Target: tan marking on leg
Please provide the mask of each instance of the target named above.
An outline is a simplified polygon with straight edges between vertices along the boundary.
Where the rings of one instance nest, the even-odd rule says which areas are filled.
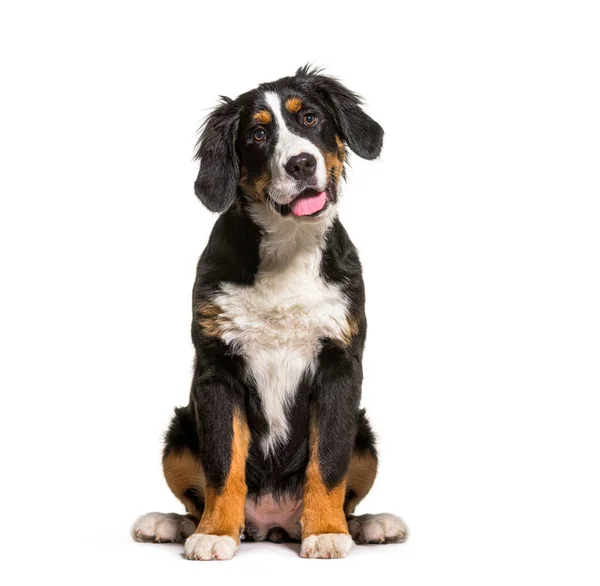
[[[205,479],[199,459],[188,450],[181,451],[172,451],[163,459],[163,472],[168,486],[175,495],[185,506],[187,511],[198,520],[202,517],[202,511],[197,508],[195,503],[185,496],[185,492],[190,489],[194,489],[202,499],[204,495]]]
[[[285,103],[285,106],[287,110],[291,113],[298,113],[301,109],[303,104],[301,99],[297,97],[291,97],[293,98],[289,98]]]
[[[318,455],[318,433],[316,425],[312,425],[310,436],[310,450],[309,463],[307,467],[304,489],[302,523],[302,538],[304,539],[311,535],[328,534],[348,534],[348,528],[343,508],[346,489],[346,483],[345,478],[338,486],[328,489],[325,485],[321,473]]]
[[[271,123],[272,119],[271,113],[268,110],[264,109],[257,112],[253,115],[253,120],[259,124],[267,125]]]
[[[346,501],[344,505],[344,510],[347,515],[353,514],[358,503],[365,497],[372,487],[376,477],[378,464],[377,459],[369,452],[359,454],[355,452],[351,458],[346,483],[347,493],[352,492],[352,494]]]
[[[245,479],[245,470],[250,438],[250,433],[246,420],[237,412],[233,417],[233,436],[230,469],[224,485],[218,490],[207,485],[205,489],[205,510],[195,534],[226,535],[232,538],[238,545],[244,526],[244,508],[247,491]]]

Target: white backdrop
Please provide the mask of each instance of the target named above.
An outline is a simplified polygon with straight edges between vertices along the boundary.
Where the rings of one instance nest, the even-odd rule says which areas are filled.
[[[207,579],[352,584],[381,579],[403,584],[599,584],[598,413],[600,330],[600,148],[599,17],[595,3],[571,1],[300,3],[104,2],[3,2],[0,11],[1,343],[2,581],[7,583],[122,584],[206,583]],[[190,299],[196,264],[215,218],[195,199],[192,186],[197,170],[192,158],[197,128],[220,94],[235,96],[261,82],[287,75],[307,61],[321,65],[367,99],[367,110],[387,130],[383,154],[376,163],[353,158],[340,215],[363,257],[369,325],[363,398],[380,438],[380,479],[358,512],[390,511],[403,515],[412,532],[406,545],[355,548],[348,559],[329,563],[300,560],[297,546],[245,545],[232,562],[214,564],[184,562],[180,546],[135,544],[127,530],[138,513],[181,509],[161,478],[161,438],[174,406],[186,403],[191,376]]]

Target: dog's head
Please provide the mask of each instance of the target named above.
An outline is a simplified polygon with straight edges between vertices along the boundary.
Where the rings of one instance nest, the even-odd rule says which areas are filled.
[[[238,196],[268,206],[277,214],[305,220],[317,217],[331,205],[337,203],[338,185],[343,174],[347,147],[363,159],[374,159],[380,154],[383,138],[383,128],[362,110],[360,98],[336,80],[303,66],[294,76],[263,84],[233,100],[226,97],[207,119],[200,137],[197,156],[200,160],[200,169],[194,191],[208,209],[218,212],[226,210]]]

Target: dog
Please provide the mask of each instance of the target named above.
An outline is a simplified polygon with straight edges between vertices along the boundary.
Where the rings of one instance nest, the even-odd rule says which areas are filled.
[[[307,558],[345,558],[353,544],[404,542],[408,529],[399,517],[389,514],[354,516],[355,508],[372,487],[378,469],[374,434],[361,406],[362,359],[367,327],[364,284],[358,255],[337,215],[348,149],[368,161],[379,157],[383,141],[383,128],[362,110],[362,98],[322,71],[305,65],[292,76],[262,84],[234,100],[224,97],[205,122],[198,143],[199,172],[194,193],[209,210],[220,213],[198,265],[193,294],[192,338],[196,355],[189,405],[176,409],[166,437],[162,464],[167,485],[187,509],[187,515],[150,513],[138,518],[133,527],[134,540],[158,542],[184,542],[185,558],[197,560],[231,559],[242,540],[301,541],[300,556]]]

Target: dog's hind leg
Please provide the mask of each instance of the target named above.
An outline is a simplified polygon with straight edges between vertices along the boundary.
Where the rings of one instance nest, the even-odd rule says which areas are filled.
[[[346,495],[344,506],[348,524],[348,529],[354,541],[359,544],[380,543],[399,543],[405,541],[408,533],[406,525],[400,517],[388,513],[374,514],[366,514],[357,516],[353,514],[357,505],[366,495],[373,485],[377,472],[378,462],[374,435],[366,418],[364,410],[361,410],[359,417],[357,436],[348,471],[346,486]]]
[[[170,489],[184,505],[188,514],[184,515],[173,513],[148,513],[139,517],[132,526],[132,536],[137,541],[164,543],[170,542],[181,543],[194,533],[202,516],[204,505],[204,475],[198,457],[197,437],[193,421],[187,408],[177,409],[166,437],[165,448],[163,456],[163,470],[166,481]]]

